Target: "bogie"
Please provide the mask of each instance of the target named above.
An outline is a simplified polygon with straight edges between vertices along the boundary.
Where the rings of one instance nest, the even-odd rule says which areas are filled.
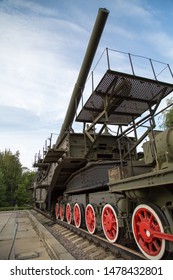
[[[59,212],[60,213],[58,217],[63,221],[64,219],[68,224],[72,223],[78,228],[86,228],[90,234],[94,234],[97,232],[103,232],[108,241],[112,243],[116,242],[122,235],[124,223],[123,218],[116,205],[121,205],[119,201],[123,201],[123,206],[124,204],[124,199],[122,195],[118,194],[109,194],[108,191],[100,194],[96,193],[91,194],[89,197],[85,194],[81,195],[77,195],[73,197],[69,196],[63,197],[59,200],[59,204],[56,204],[55,212],[56,214],[56,209],[60,209]],[[74,203],[74,201],[79,201],[79,203]],[[96,196],[97,198],[97,204],[96,201]],[[88,199],[88,204],[86,203]],[[124,206],[123,210],[125,211]],[[108,203],[105,202],[108,201]]]
[[[61,221],[65,221],[69,224],[73,223],[78,228],[84,228],[91,234],[95,234],[102,231],[106,239],[111,243],[118,243],[124,242],[127,238],[133,237],[129,242],[133,243],[134,239],[140,251],[144,254],[147,259],[155,260],[165,258],[171,250],[170,244],[172,244],[169,240],[171,231],[167,231],[170,227],[167,219],[160,207],[153,203],[139,203],[140,200],[131,201],[128,197],[124,197],[118,194],[110,194],[105,192],[103,196],[107,198],[108,203],[105,203],[101,194],[96,203],[96,192],[88,196],[85,194],[81,195],[77,195],[72,198],[71,196],[62,197],[55,206],[55,211],[56,219],[61,219]],[[72,201],[79,201],[79,203],[72,203]],[[80,203],[81,200],[84,203]]]

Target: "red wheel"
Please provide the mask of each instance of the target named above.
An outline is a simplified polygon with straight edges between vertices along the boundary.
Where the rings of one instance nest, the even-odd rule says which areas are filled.
[[[64,209],[64,205],[62,204],[60,204],[60,220],[63,221],[65,216],[65,214],[64,211],[65,213]]]
[[[96,220],[94,207],[90,204],[88,204],[85,210],[85,216],[86,226],[89,233],[92,234],[95,232],[96,228]]]
[[[155,231],[164,233],[164,229],[163,225],[164,223],[163,218],[163,214],[159,208],[154,205],[150,206],[145,204],[140,205],[135,208],[132,218],[132,224],[133,234],[136,242],[138,246],[141,251],[148,259],[157,260],[161,259],[163,256],[165,252],[165,240],[153,236],[151,232]]]
[[[105,236],[109,242],[113,243],[117,240],[119,233],[119,229],[117,215],[115,208],[109,204],[106,204],[103,209],[102,212],[102,226]]]
[[[68,224],[70,224],[72,219],[72,214],[71,205],[68,203],[66,206],[66,219]]]
[[[59,217],[59,205],[60,204],[56,203],[55,208],[55,216],[57,220]]]
[[[84,215],[83,211],[84,213],[83,205],[76,203],[74,206],[73,212],[74,222],[74,223],[77,228],[81,227],[83,218],[83,213]]]

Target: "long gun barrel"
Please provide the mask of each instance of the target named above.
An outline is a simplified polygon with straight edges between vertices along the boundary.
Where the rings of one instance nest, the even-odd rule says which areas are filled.
[[[88,74],[94,58],[103,30],[108,16],[109,12],[108,10],[104,8],[100,8],[98,12],[98,13],[88,45],[78,77],[77,81],[74,87],[73,91],[66,114],[59,136],[57,140],[56,146],[57,146],[59,142],[64,134],[64,133],[70,129],[74,119],[77,107],[78,107],[82,94]]]

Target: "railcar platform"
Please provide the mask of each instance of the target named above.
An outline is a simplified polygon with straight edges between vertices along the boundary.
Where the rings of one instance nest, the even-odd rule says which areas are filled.
[[[67,260],[74,259],[72,255],[54,238],[52,234],[47,231],[44,226],[39,223],[37,219],[32,215],[30,211],[20,210],[12,212],[0,212],[0,260],[58,260]]]

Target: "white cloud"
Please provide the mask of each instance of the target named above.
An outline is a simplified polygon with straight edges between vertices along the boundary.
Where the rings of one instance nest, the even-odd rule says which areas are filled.
[[[0,93],[1,97],[0,104],[7,106],[13,106],[25,109],[30,110],[36,114],[42,115],[52,111],[53,115],[56,110],[61,117],[64,113],[64,108],[70,93],[66,90],[71,88],[76,77],[76,72],[74,67],[69,59],[74,46],[69,46],[71,50],[67,48],[67,44],[72,37],[69,33],[77,32],[82,33],[81,28],[72,23],[54,19],[40,18],[34,17],[29,18],[25,15],[10,15],[1,11],[0,14],[0,22],[2,38],[1,37],[0,55],[1,69],[0,82],[1,86]],[[68,38],[62,33],[65,31]],[[22,1],[16,2],[22,4]],[[59,101],[61,98],[61,106]],[[53,26],[52,31],[50,26]]]
[[[20,0],[15,2],[15,9],[12,9],[14,1],[7,1],[8,5],[4,8],[0,8],[0,32],[1,36],[0,53],[0,62],[1,66],[0,73],[0,95],[1,117],[0,121],[1,131],[1,148],[8,148],[20,150],[24,164],[28,163],[28,158],[33,156],[33,149],[31,149],[31,142],[35,152],[39,150],[34,143],[44,141],[40,135],[48,135],[52,132],[58,132],[59,121],[64,116],[78,71],[75,65],[74,53],[74,48],[76,48],[77,40],[75,42],[75,35],[80,34],[79,42],[85,34],[82,34],[83,29],[72,22],[49,17],[56,14],[54,11],[43,9],[38,5]],[[24,6],[31,11],[35,13],[28,15],[21,10]],[[36,130],[44,132],[36,134]],[[78,54],[80,58],[80,53],[78,48]],[[41,14],[41,17],[35,14]],[[10,133],[13,135],[9,138]],[[36,137],[40,138],[39,141]]]
[[[173,47],[173,41],[172,37],[168,34],[161,30],[160,30],[155,33],[149,33],[147,37],[147,40],[154,45],[155,49],[161,54],[168,58],[169,58],[169,60],[173,61],[173,50],[172,45]]]

